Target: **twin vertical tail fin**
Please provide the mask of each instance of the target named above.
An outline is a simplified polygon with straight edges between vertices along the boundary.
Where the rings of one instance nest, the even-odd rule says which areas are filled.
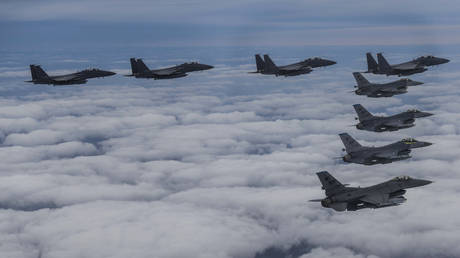
[[[150,70],[145,64],[142,60],[143,59],[137,59],[136,62],[137,66],[136,64],[136,69],[137,73],[150,73]]]
[[[273,74],[279,74],[279,70],[278,68],[271,59],[268,55],[264,55],[264,64],[265,62],[264,70],[266,73]]]
[[[47,80],[51,80],[50,78],[42,68],[38,65],[30,65],[31,75],[32,77],[32,81]]]
[[[387,61],[383,56],[382,53],[377,53],[378,62],[378,66],[379,70],[380,71],[384,73],[388,73],[392,71],[392,69],[388,62]]]
[[[362,74],[358,72],[354,72],[353,75],[357,83],[358,88],[361,88],[369,85],[370,83]]]
[[[359,149],[363,146],[360,144],[355,140],[347,133],[341,133],[339,135],[345,147],[346,152],[349,153]]]
[[[377,63],[373,57],[371,53],[366,53],[367,63],[368,67],[368,71],[366,72],[373,73],[377,73],[379,68]]]
[[[264,62],[259,54],[256,54],[255,57],[257,69],[257,72],[261,72],[263,71],[265,66],[265,62]]]
[[[131,69],[132,71],[132,75],[138,74],[137,62],[135,58],[130,58]]]
[[[361,122],[368,119],[373,118],[373,115],[369,112],[360,104],[354,104],[353,106],[358,116],[359,121]]]

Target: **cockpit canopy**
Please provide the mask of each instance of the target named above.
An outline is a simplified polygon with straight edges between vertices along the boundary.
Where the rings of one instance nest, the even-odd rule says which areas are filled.
[[[407,112],[414,113],[421,112],[419,110],[415,109],[408,109]]]
[[[432,55],[424,55],[426,56],[422,56],[415,59],[416,60],[430,59],[434,59],[435,57]]]
[[[408,143],[407,142],[413,143],[411,142],[416,142],[418,141],[413,138],[406,138],[400,141]]]
[[[394,178],[391,180],[396,181],[406,181],[412,178],[408,176],[399,176]]]
[[[89,69],[85,69],[84,71],[88,72],[92,72],[101,71],[99,69],[93,68],[87,68]]]

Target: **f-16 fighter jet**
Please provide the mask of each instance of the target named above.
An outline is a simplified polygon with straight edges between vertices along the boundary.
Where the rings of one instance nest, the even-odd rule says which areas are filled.
[[[195,62],[185,63],[171,67],[153,70],[150,70],[144,63],[141,59],[130,58],[130,62],[131,64],[132,74],[127,76],[133,76],[137,78],[170,79],[184,77],[188,75],[187,73],[197,71],[208,70],[213,68],[213,66],[202,64]]]
[[[66,75],[50,76],[38,65],[30,65],[30,68],[32,79],[33,80],[25,82],[30,82],[36,84],[44,84],[61,85],[84,84],[87,82],[87,79],[101,77],[111,76],[116,74],[116,73],[108,71],[97,69],[88,69],[78,72]]]
[[[358,72],[354,72],[353,75],[358,85],[353,87],[358,88],[354,91],[356,95],[365,95],[369,97],[375,98],[384,97],[391,97],[395,95],[407,93],[407,86],[414,86],[423,84],[423,82],[419,82],[404,78],[405,79],[400,79],[396,81],[391,82],[382,84],[374,83],[370,83],[362,74]]]
[[[425,147],[432,145],[432,143],[419,141],[412,138],[404,139],[391,144],[379,147],[373,147],[363,146],[346,133],[339,134],[339,135],[345,147],[346,155],[342,157],[343,161],[349,163],[354,163],[368,165],[382,164],[391,163],[395,161],[403,160],[411,158],[410,153],[411,149]]]
[[[431,55],[419,57],[411,61],[399,64],[394,65],[390,65],[381,53],[377,53],[378,65],[375,60],[370,53],[366,53],[368,68],[367,73],[382,74],[391,75],[406,76],[418,73],[421,73],[427,70],[426,66],[431,66],[443,64],[450,61],[447,59],[435,57]]]
[[[336,211],[354,211],[366,208],[372,208],[374,209],[400,205],[406,201],[406,197],[402,196],[406,193],[405,189],[422,186],[432,183],[431,181],[420,179],[416,179],[406,176],[399,176],[382,183],[367,187],[349,187],[346,185],[341,183],[326,171],[316,173],[322,185],[322,189],[325,190],[326,198],[322,199],[310,200],[312,202],[320,202],[323,207],[334,209]]]
[[[375,116],[366,110],[362,105],[358,104],[353,105],[358,117],[354,119],[360,120],[356,127],[357,129],[362,130],[377,132],[394,131],[415,126],[415,118],[427,117],[433,115],[432,113],[424,112],[414,109],[408,110],[404,112],[394,115],[386,117],[382,116]]]
[[[289,76],[295,76],[303,74],[307,74],[311,72],[313,68],[332,65],[336,64],[336,62],[330,60],[324,59],[318,57],[310,58],[300,62],[288,65],[282,66],[276,66],[268,55],[264,55],[264,59],[263,61],[259,54],[256,54],[255,57],[256,61],[257,71],[250,73],[258,73],[272,75],[280,76],[281,75],[286,77]]]

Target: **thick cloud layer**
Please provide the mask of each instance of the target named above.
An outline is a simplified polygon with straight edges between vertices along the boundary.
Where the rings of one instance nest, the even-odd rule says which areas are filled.
[[[18,84],[17,78],[8,76],[1,82],[5,95],[0,100],[0,223],[0,257],[246,257],[294,254],[305,257],[460,257],[460,222],[457,213],[460,154],[460,119],[458,102],[460,77],[447,68],[428,72],[415,78],[427,84],[409,89],[408,95],[386,99],[369,99],[349,93],[354,83],[350,68],[338,65],[295,78],[278,78],[245,73],[255,68],[250,64],[235,66],[218,65],[216,69],[169,81],[150,81],[119,77],[102,81],[94,80],[84,86],[49,87]],[[306,201],[323,197],[315,171],[328,170],[342,182],[366,186],[403,174],[436,181],[430,185],[408,191],[408,202],[399,207],[338,213]],[[334,158],[342,155],[342,144],[337,133],[348,132],[365,145],[382,145],[410,136],[436,143],[428,148],[415,150],[411,160],[378,166],[347,165]],[[419,119],[416,127],[396,132],[379,134],[359,131],[354,128],[353,103],[361,103],[376,114],[391,114],[415,107],[435,113],[434,117]],[[371,81],[385,81],[390,78],[368,76]]]

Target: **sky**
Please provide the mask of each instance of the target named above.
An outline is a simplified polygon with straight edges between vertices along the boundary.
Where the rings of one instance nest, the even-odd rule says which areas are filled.
[[[172,1],[24,1],[0,1],[0,189],[0,257],[16,258],[109,257],[217,257],[221,258],[280,257],[460,257],[460,222],[458,215],[460,167],[459,62],[459,5],[454,1],[285,1]],[[405,203],[401,206],[339,213],[307,200],[325,197],[315,172],[327,170],[340,181],[355,186],[368,186],[402,175],[434,181],[431,185],[408,190]],[[365,55],[367,51],[384,53],[390,63],[403,62],[427,53],[447,58],[452,61],[409,78],[426,83],[410,88],[407,94],[381,99],[371,99],[351,93],[355,84],[352,72],[366,70]],[[343,147],[338,134],[346,131],[364,145],[379,146],[410,137],[434,143],[426,148],[414,150],[411,159],[384,165],[367,166],[342,163]],[[354,103],[359,103],[376,115],[391,115],[413,108],[436,114],[432,117],[417,119],[415,127],[394,132],[374,133],[354,129]],[[317,56],[337,61],[337,65],[313,70],[311,74],[287,78],[247,73],[255,70],[254,55],[269,53],[275,63],[282,65]],[[129,57],[141,57],[150,68],[164,67],[190,61],[200,61],[216,68],[173,80],[147,80],[121,76],[130,73]],[[57,87],[30,84],[29,64],[40,64],[50,75],[71,73],[91,66],[118,72],[114,77],[89,80],[87,84]],[[365,74],[371,82],[388,82],[398,77]]]

